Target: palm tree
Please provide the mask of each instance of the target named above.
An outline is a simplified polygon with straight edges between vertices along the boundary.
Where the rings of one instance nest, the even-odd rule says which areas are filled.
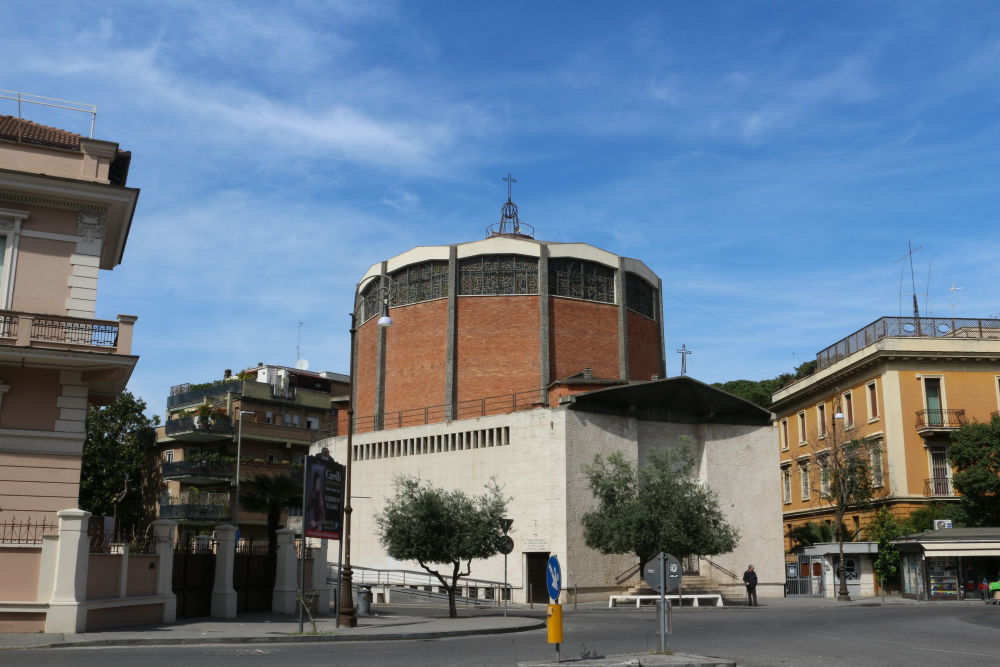
[[[249,487],[241,495],[240,501],[245,508],[250,511],[267,513],[268,545],[270,554],[276,553],[276,547],[277,543],[276,532],[279,528],[282,509],[301,507],[302,499],[302,488],[290,476],[280,475],[272,476],[261,474],[256,474],[244,483]]]
[[[833,527],[827,522],[808,522],[790,529],[789,534],[792,544],[792,551],[798,551],[804,548],[820,543],[830,543],[835,541]],[[845,541],[853,541],[856,537],[853,531],[842,525]]]

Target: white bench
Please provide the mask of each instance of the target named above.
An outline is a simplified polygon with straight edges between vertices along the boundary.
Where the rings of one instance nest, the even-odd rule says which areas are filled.
[[[712,606],[720,607],[724,606],[721,594],[705,593],[707,594],[685,594],[681,595],[673,594],[669,594],[665,596],[668,600],[677,601],[691,599],[693,607],[699,607],[699,600],[707,600],[712,602]],[[609,608],[615,607],[617,601],[634,600],[636,608],[639,608],[642,601],[646,600],[651,601],[655,601],[660,599],[661,595],[611,595],[609,598]]]

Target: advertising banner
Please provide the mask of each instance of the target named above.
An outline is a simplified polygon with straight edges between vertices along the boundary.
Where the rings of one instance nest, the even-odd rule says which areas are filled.
[[[340,540],[344,500],[345,466],[339,464],[327,455],[307,456],[306,497],[304,524],[306,537],[323,538]]]

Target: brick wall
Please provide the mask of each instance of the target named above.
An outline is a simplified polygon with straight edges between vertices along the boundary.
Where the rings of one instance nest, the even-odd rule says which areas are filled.
[[[372,416],[375,412],[375,406],[374,402],[377,365],[377,345],[379,328],[377,324],[377,318],[373,318],[359,327],[356,335],[357,353],[357,358],[355,366],[355,377],[356,401],[354,406],[356,419]]]
[[[386,349],[386,391],[385,414],[412,408],[446,404],[447,336],[447,299],[439,299],[391,309],[394,325],[387,330]]]
[[[552,380],[566,377],[583,371],[585,367],[591,367],[595,378],[619,378],[618,356],[617,305],[555,297],[551,297],[550,302],[550,359]]]
[[[626,310],[628,333],[628,353],[630,376],[631,380],[649,380],[653,374],[659,373],[661,351],[659,333],[659,323],[635,312],[630,310]]]
[[[456,375],[457,401],[513,393],[537,388],[540,383],[539,364],[540,360],[539,343],[540,314],[537,296],[490,296],[486,297],[457,297]]]

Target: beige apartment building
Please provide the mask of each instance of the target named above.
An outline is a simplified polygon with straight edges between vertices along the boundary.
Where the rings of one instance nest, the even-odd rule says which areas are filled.
[[[113,320],[96,318],[99,270],[111,270],[121,262],[140,190],[126,186],[131,154],[112,141],[94,139],[9,116],[0,116],[0,522],[56,523],[56,512],[77,506],[87,406],[106,404],[124,389],[138,358],[131,353],[135,315],[119,315]]]
[[[234,510],[237,473],[243,485],[242,494],[252,489],[245,483],[256,475],[297,477],[302,474],[302,464],[311,444],[330,433],[337,416],[332,410],[334,400],[347,398],[348,377],[340,374],[261,364],[236,374],[226,371],[222,380],[201,385],[176,385],[167,400],[167,421],[157,431],[157,442],[160,449],[163,487],[157,510],[158,517],[178,522],[178,539],[185,541],[200,535],[210,535],[217,525],[237,520]],[[266,541],[266,515],[241,508],[238,517],[241,540]],[[283,512],[282,525],[288,525],[288,512]]]
[[[870,445],[872,479],[876,490],[876,506],[885,505],[899,518],[934,500],[957,501],[948,458],[950,434],[968,422],[988,422],[1000,407],[1000,319],[883,317],[818,353],[816,372],[775,392],[771,408],[777,417],[776,423],[786,548],[790,550],[789,530],[810,521],[832,521],[834,511],[820,496],[824,482],[822,465],[823,443],[829,438],[865,439]],[[873,512],[849,512],[845,517],[845,525],[856,533],[866,526]]]

